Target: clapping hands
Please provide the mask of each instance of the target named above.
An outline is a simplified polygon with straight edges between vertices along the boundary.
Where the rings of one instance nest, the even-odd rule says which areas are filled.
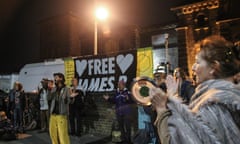
[[[175,80],[175,79],[172,75],[168,75],[166,78],[166,81],[165,81],[167,88],[167,92],[168,96],[172,96],[176,94],[178,89],[179,81],[179,79]]]
[[[155,88],[151,88],[150,91],[151,101],[153,109],[155,109],[158,113],[164,110],[166,110],[166,105],[168,97],[166,93],[162,90],[159,88],[153,87]]]
[[[158,112],[156,113],[160,113],[166,110],[167,109],[166,104],[167,104],[168,96],[174,96],[172,95],[176,94],[178,88],[179,80],[175,80],[173,76],[172,75],[168,75],[165,82],[167,86],[167,93],[166,93],[162,90],[160,88],[156,88],[156,87],[150,89],[150,94],[152,98],[151,99],[152,107]]]

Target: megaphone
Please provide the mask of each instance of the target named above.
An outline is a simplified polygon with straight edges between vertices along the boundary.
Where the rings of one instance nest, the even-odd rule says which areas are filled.
[[[157,87],[157,85],[154,81],[154,80],[148,77],[144,76],[142,77],[138,77],[133,80],[131,87],[131,92],[134,100],[139,104],[144,106],[148,106],[151,105],[150,89],[154,87]]]

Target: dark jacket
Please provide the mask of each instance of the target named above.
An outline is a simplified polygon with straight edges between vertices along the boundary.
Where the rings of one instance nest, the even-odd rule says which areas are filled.
[[[77,89],[75,92],[79,94],[73,98],[71,98],[71,104],[70,102],[69,107],[74,108],[72,109],[76,109],[80,111],[83,111],[84,107],[84,97],[85,99],[84,92],[81,90]]]
[[[15,109],[16,105],[15,104],[16,95],[17,91],[13,90],[11,90],[9,94],[10,100],[9,99],[10,109],[11,111]],[[26,103],[25,95],[24,91],[19,91],[19,99],[20,107],[23,111],[25,109]]]
[[[195,86],[193,86],[191,82],[186,80],[184,80],[181,85],[181,88],[180,95],[182,98],[184,102],[184,103],[188,104],[190,100],[192,95],[193,95],[195,90]]]
[[[114,96],[108,99],[108,101],[115,104],[115,107],[116,113],[118,116],[123,115],[128,115],[132,113],[132,104],[134,103],[131,96],[130,92],[125,88],[123,91],[121,91],[117,89]]]

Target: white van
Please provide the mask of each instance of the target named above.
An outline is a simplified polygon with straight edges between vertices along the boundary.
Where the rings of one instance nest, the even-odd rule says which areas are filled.
[[[53,80],[53,74],[57,72],[60,72],[64,74],[65,69],[64,68],[64,60],[62,59],[53,59],[55,60],[50,60],[39,63],[26,64],[20,71],[19,76],[19,82],[22,83],[24,91],[28,93],[34,93],[37,91],[40,84],[40,82],[43,78],[47,78],[48,79]]]

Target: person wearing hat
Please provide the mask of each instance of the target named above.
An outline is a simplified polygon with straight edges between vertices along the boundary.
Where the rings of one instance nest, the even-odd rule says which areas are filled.
[[[54,76],[55,86],[52,90],[48,97],[48,99],[50,102],[50,115],[49,128],[49,132],[52,143],[53,144],[60,144],[58,143],[65,144],[70,144],[70,141],[68,133],[68,106],[70,102],[71,99],[69,98],[74,97],[78,94],[73,93],[71,94],[70,95],[70,90],[65,84],[65,78],[63,74],[61,73],[54,73],[53,76]]]
[[[103,98],[109,102],[115,104],[115,109],[117,121],[119,125],[118,125],[121,132],[121,138],[122,142],[127,143],[127,144],[131,143],[131,136],[132,118],[133,111],[132,110],[132,106],[134,102],[128,89],[126,88],[125,83],[122,79],[118,83],[118,87],[116,91],[115,90],[115,94],[112,98],[108,95],[104,95]]]

